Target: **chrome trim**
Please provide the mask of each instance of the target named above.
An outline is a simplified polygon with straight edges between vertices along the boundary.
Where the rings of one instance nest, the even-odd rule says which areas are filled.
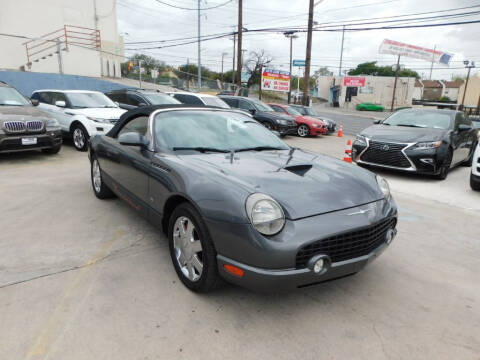
[[[31,121],[26,121],[26,127],[27,131],[35,132],[42,131],[44,127],[44,122],[39,120],[29,120]]]
[[[361,160],[361,157],[370,146],[370,139],[365,136],[361,135],[362,136],[366,139],[367,143],[367,145],[363,151],[356,157],[355,162],[363,164],[381,167],[400,170],[409,171],[416,171],[417,169],[416,167],[409,157],[406,155],[405,150],[411,147],[416,144],[416,142],[412,143],[407,143],[383,141],[379,141],[375,140],[375,141],[389,144],[404,145],[406,146],[401,150],[402,153],[409,162],[411,166],[409,168],[405,168],[393,166],[374,163],[368,162]]]
[[[19,133],[26,132],[26,125],[24,121],[5,121],[3,124],[3,126],[7,133]]]

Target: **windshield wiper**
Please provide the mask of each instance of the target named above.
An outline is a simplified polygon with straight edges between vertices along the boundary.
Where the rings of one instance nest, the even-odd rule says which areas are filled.
[[[396,126],[412,127],[421,128],[425,128],[425,126],[421,126],[412,124],[397,124]]]
[[[252,151],[256,151],[275,150],[287,150],[287,149],[279,147],[269,146],[256,146],[258,147],[254,147],[237,149],[236,148],[235,152]]]
[[[208,147],[173,147],[173,151],[184,150],[189,150],[196,151],[204,153],[205,152],[213,152],[224,153],[228,153],[231,151],[227,150],[214,148]]]

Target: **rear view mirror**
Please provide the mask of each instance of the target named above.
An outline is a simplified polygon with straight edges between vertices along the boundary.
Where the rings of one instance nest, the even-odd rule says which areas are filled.
[[[147,144],[146,140],[144,136],[136,132],[128,132],[126,133],[122,133],[118,138],[119,143],[123,145],[130,146],[144,146]]]
[[[62,107],[62,108],[66,107],[66,105],[65,101],[55,101],[55,105],[58,107]]]

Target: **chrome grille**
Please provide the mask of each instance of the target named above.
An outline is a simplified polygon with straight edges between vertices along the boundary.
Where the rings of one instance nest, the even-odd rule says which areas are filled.
[[[26,128],[25,123],[21,121],[7,121],[5,122],[4,123],[4,127],[7,132],[16,133],[25,132]]]
[[[408,144],[400,144],[384,142],[373,141],[369,141],[369,144],[367,148],[361,156],[360,160],[374,164],[390,166],[402,168],[410,168],[411,164],[407,158],[403,153],[402,150],[408,146]]]
[[[41,121],[27,121],[26,124],[27,130],[32,131],[41,131],[43,128],[43,122]]]

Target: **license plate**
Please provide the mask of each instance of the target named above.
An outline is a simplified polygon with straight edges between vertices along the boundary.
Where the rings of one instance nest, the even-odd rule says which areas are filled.
[[[37,138],[22,138],[22,145],[33,145],[37,144]]]

